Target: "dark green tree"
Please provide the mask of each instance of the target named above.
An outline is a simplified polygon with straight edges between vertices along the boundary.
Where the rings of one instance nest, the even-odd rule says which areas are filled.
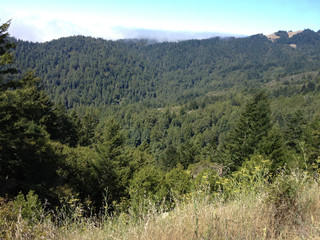
[[[224,150],[228,154],[224,156],[226,156],[232,164],[233,168],[241,166],[242,162],[252,154],[254,153],[259,143],[263,137],[267,136],[268,132],[271,127],[270,116],[271,118],[271,113],[268,99],[265,92],[259,92],[247,103],[244,110],[241,114],[235,126],[231,131]]]
[[[168,193],[168,191],[165,180],[165,173],[161,170],[152,165],[151,165],[140,168],[134,175],[130,183],[130,194],[132,207],[135,212],[136,210],[138,214],[142,209],[140,208],[145,204],[150,204],[149,200],[159,204],[164,200]]]
[[[176,166],[179,161],[179,154],[177,151],[176,147],[175,147],[171,145],[167,147],[161,156],[159,160],[159,166],[165,171],[169,171]]]
[[[298,152],[302,151],[301,150],[299,146],[299,142],[301,142],[304,131],[306,127],[306,123],[303,112],[300,110],[298,110],[292,114],[288,115],[285,127],[285,137],[287,146],[288,146]]]
[[[10,26],[11,21],[7,21],[9,22],[3,23],[0,27],[0,91],[6,90],[8,88],[12,88],[17,86],[19,82],[13,81],[9,81],[7,77],[12,74],[17,72],[15,68],[11,67],[14,61],[14,52],[12,51],[15,47],[15,43],[14,45],[10,40],[9,42],[9,36],[8,29]]]
[[[173,168],[171,171],[166,174],[166,181],[167,187],[168,187],[173,198],[178,197],[179,197],[183,194],[190,192],[191,188],[191,175],[186,172],[181,164],[178,164],[177,167]]]
[[[33,189],[42,196],[48,196],[48,189],[53,187],[57,182],[58,178],[55,171],[58,166],[58,157],[54,149],[54,145],[50,138],[45,124],[50,116],[49,114],[52,104],[48,102],[48,98],[44,96],[42,92],[38,90],[36,85],[37,79],[33,77],[32,73],[28,73],[25,77],[20,80],[20,89],[8,89],[0,94],[0,150],[0,162],[1,180],[6,188],[6,193],[16,194],[19,191],[27,192],[28,190]]]
[[[257,151],[258,153],[263,155],[265,159],[271,160],[272,164],[271,165],[271,171],[274,173],[280,168],[284,166],[286,162],[287,158],[286,154],[287,154],[285,142],[280,128],[278,125],[274,125],[270,130],[267,135],[263,137],[261,141],[259,142]]]
[[[96,186],[92,190],[92,194],[94,194],[94,200],[97,207],[102,205],[104,198],[103,194],[107,192],[108,196],[108,205],[113,201],[118,201],[122,197],[123,197],[128,184],[127,180],[130,174],[130,169],[128,161],[129,159],[125,156],[124,151],[124,145],[125,139],[122,133],[119,124],[114,120],[110,120],[105,122],[98,137],[98,141],[95,145],[95,150],[97,154],[94,164],[94,177],[96,182]]]
[[[316,115],[313,120],[309,123],[304,134],[303,140],[305,141],[306,147],[306,151],[309,163],[313,163],[317,165],[317,167],[320,163],[316,161],[319,161],[320,153],[320,119],[319,115]]]
[[[55,200],[54,188],[59,184],[60,180],[57,171],[60,166],[60,155],[61,143],[70,143],[64,140],[68,135],[68,131],[73,128],[69,125],[58,124],[64,122],[64,119],[67,115],[60,116],[55,110],[53,105],[43,90],[39,88],[40,79],[36,77],[32,71],[29,71],[21,78],[12,75],[15,71],[7,66],[13,62],[13,56],[11,52],[13,45],[9,43],[7,30],[9,26],[9,22],[0,26],[0,51],[1,53],[0,90],[0,177],[0,195],[9,194],[10,197],[21,191],[25,193],[32,189],[43,198]]]
[[[78,126],[78,134],[79,144],[82,146],[87,146],[91,145],[94,141],[94,137],[96,128],[99,122],[98,118],[94,113],[86,112],[86,113],[82,119],[78,123],[77,128]],[[74,118],[77,119],[77,118],[78,117]]]
[[[179,163],[185,168],[183,169],[187,169],[189,165],[194,163],[195,161],[196,155],[199,154],[199,150],[196,145],[189,141],[186,142],[182,144],[181,144],[178,150],[179,156]]]

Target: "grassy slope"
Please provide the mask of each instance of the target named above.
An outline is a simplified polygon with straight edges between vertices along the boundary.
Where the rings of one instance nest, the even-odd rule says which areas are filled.
[[[202,239],[320,239],[320,186],[311,175],[301,171],[296,171],[288,175],[282,175],[272,184],[265,181],[253,180],[247,182],[248,178],[238,176],[237,182],[229,180],[239,187],[234,189],[233,196],[227,202],[222,193],[214,198],[205,191],[198,191],[188,196],[182,201],[170,212],[165,212],[151,204],[141,211],[148,210],[138,218],[130,213],[123,213],[114,217],[102,216],[103,220],[95,218],[85,218],[79,216],[79,209],[75,208],[74,215],[61,221],[57,219],[60,224],[56,224],[44,216],[34,225],[20,217],[10,225],[9,220],[5,229],[8,239],[93,239],[97,240],[102,239]],[[2,215],[4,210],[0,208]]]

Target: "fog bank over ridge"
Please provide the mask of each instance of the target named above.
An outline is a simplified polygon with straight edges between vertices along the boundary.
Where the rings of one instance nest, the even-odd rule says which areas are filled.
[[[244,37],[247,35],[242,35],[229,33],[219,32],[206,32],[184,31],[174,31],[154,29],[133,28],[115,27],[114,30],[122,39],[148,39],[155,40],[161,42],[167,42],[165,41],[171,42],[187,40],[194,39],[206,39],[214,37]]]

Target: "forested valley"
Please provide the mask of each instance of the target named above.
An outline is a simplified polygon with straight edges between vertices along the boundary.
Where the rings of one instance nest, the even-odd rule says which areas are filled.
[[[295,208],[301,188],[318,180],[320,157],[320,33],[308,29],[289,37],[288,32],[280,31],[275,34],[280,37],[272,41],[262,34],[241,38],[218,38],[161,43],[149,40],[133,39],[113,41],[81,36],[68,37],[43,43],[28,42],[9,37],[10,22],[1,24],[0,31],[0,215],[4,216],[0,221],[0,239],[13,235],[19,216],[26,221],[29,230],[48,217],[58,228],[68,221],[71,225],[83,219],[95,218],[99,222],[117,218],[129,224],[129,218],[137,224],[152,210],[159,213],[173,212],[184,204],[191,202],[198,220],[196,198],[226,203],[239,200],[242,195],[268,191],[266,201],[276,209],[275,221],[264,239],[272,239],[280,236],[289,215],[293,212],[304,221],[304,215]],[[201,233],[197,219],[192,238],[201,239],[205,236],[225,239],[219,235]],[[26,231],[27,237],[34,238],[46,233],[46,229],[37,226],[40,232]],[[44,218],[38,212],[46,213]],[[320,217],[313,213],[312,218]]]

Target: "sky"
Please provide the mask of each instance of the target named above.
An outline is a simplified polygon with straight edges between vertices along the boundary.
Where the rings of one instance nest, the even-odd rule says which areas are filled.
[[[260,33],[269,34],[280,30],[293,31],[308,29],[316,31],[320,30],[320,0],[184,0],[133,0],[86,0],[18,0],[10,1],[1,0],[0,17],[0,24],[11,19],[11,25],[9,29],[10,35],[19,39],[37,42],[43,42],[64,37],[79,35],[95,37],[111,40],[130,38],[152,38],[161,41],[172,41],[190,39],[201,39],[219,35],[224,36],[232,35],[239,36],[246,36]]]

